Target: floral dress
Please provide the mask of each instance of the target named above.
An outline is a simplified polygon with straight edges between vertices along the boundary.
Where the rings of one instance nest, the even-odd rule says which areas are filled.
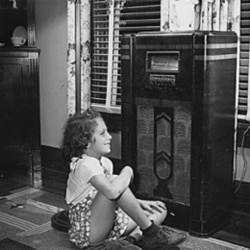
[[[71,243],[72,241],[78,248],[84,248],[90,245],[89,242],[90,232],[91,212],[90,208],[92,203],[95,198],[97,191],[91,184],[85,191],[84,198],[80,195],[81,199],[79,201],[79,194],[75,204],[70,204],[69,214],[69,218],[71,225],[71,227],[68,232]],[[121,237],[124,233],[126,231],[129,217],[125,213],[118,205],[115,214],[114,225],[107,238],[105,242],[112,240],[115,240]],[[107,158],[100,162],[97,160],[93,162],[93,159],[88,159],[92,157],[87,157],[83,162],[78,162],[79,158],[73,158],[71,165],[71,177],[74,177],[74,174],[80,176],[75,172],[78,167],[83,169],[86,163],[98,164],[97,169],[101,168],[104,175],[108,176],[112,170],[112,167],[105,167],[104,164],[109,165],[110,163]],[[69,178],[68,180],[68,185],[70,186]],[[69,200],[68,196],[65,201]]]

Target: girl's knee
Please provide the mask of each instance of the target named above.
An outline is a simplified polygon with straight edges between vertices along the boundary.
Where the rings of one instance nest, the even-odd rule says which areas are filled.
[[[155,213],[154,213],[149,216],[150,220],[153,220],[155,224],[159,225],[163,223],[165,220],[167,216],[167,209],[163,210],[161,212],[159,211],[155,211]]]
[[[167,209],[166,209],[160,213],[159,217],[162,222],[161,223],[166,219],[167,215]]]
[[[109,175],[109,180],[112,182],[119,176],[117,175],[111,175],[110,177]]]

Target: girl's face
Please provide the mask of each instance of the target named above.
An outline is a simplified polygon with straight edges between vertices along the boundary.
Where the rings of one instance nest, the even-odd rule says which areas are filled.
[[[86,154],[95,158],[100,159],[101,156],[107,154],[111,151],[111,140],[112,138],[110,134],[108,133],[106,125],[102,118],[98,117],[99,118],[96,118],[97,125],[94,131],[91,142],[90,142],[86,151]]]

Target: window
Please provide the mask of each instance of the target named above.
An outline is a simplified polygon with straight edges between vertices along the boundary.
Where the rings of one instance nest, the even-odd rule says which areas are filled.
[[[92,52],[91,95],[91,105],[98,109],[99,111],[121,114],[121,80],[120,73],[121,69],[120,56],[120,47],[121,35],[125,33],[133,33],[141,31],[160,31],[160,0],[143,1],[139,0],[129,0],[125,1],[121,0],[116,0],[112,1],[108,0],[92,0]]]
[[[250,90],[249,86],[250,82],[250,63],[249,65],[250,57],[250,4],[248,0],[241,0],[241,8],[240,31],[240,54],[239,58],[240,62],[239,69],[239,85],[238,98],[239,96],[238,103],[238,128],[245,127],[247,123],[246,119],[250,122]]]
[[[121,110],[121,98],[120,55],[120,38],[125,33],[134,33],[142,31],[160,31],[160,22],[161,0],[95,0],[91,1],[92,7],[92,54],[91,58],[92,62],[91,87],[91,105],[101,111],[120,114]],[[241,0],[240,51],[239,79],[238,102],[238,126],[246,126],[247,122],[246,117],[250,116],[250,89],[248,86],[250,79],[250,66],[249,61],[250,55],[249,51],[250,43],[250,4],[248,0]]]

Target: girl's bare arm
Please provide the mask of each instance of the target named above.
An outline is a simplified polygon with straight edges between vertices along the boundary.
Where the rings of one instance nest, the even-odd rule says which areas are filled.
[[[131,167],[127,166],[122,169],[122,170],[119,175],[107,177],[103,175],[97,175],[93,177],[90,181],[91,184],[100,192],[109,199],[115,200],[116,199],[121,195],[130,184],[133,177],[133,171]]]

